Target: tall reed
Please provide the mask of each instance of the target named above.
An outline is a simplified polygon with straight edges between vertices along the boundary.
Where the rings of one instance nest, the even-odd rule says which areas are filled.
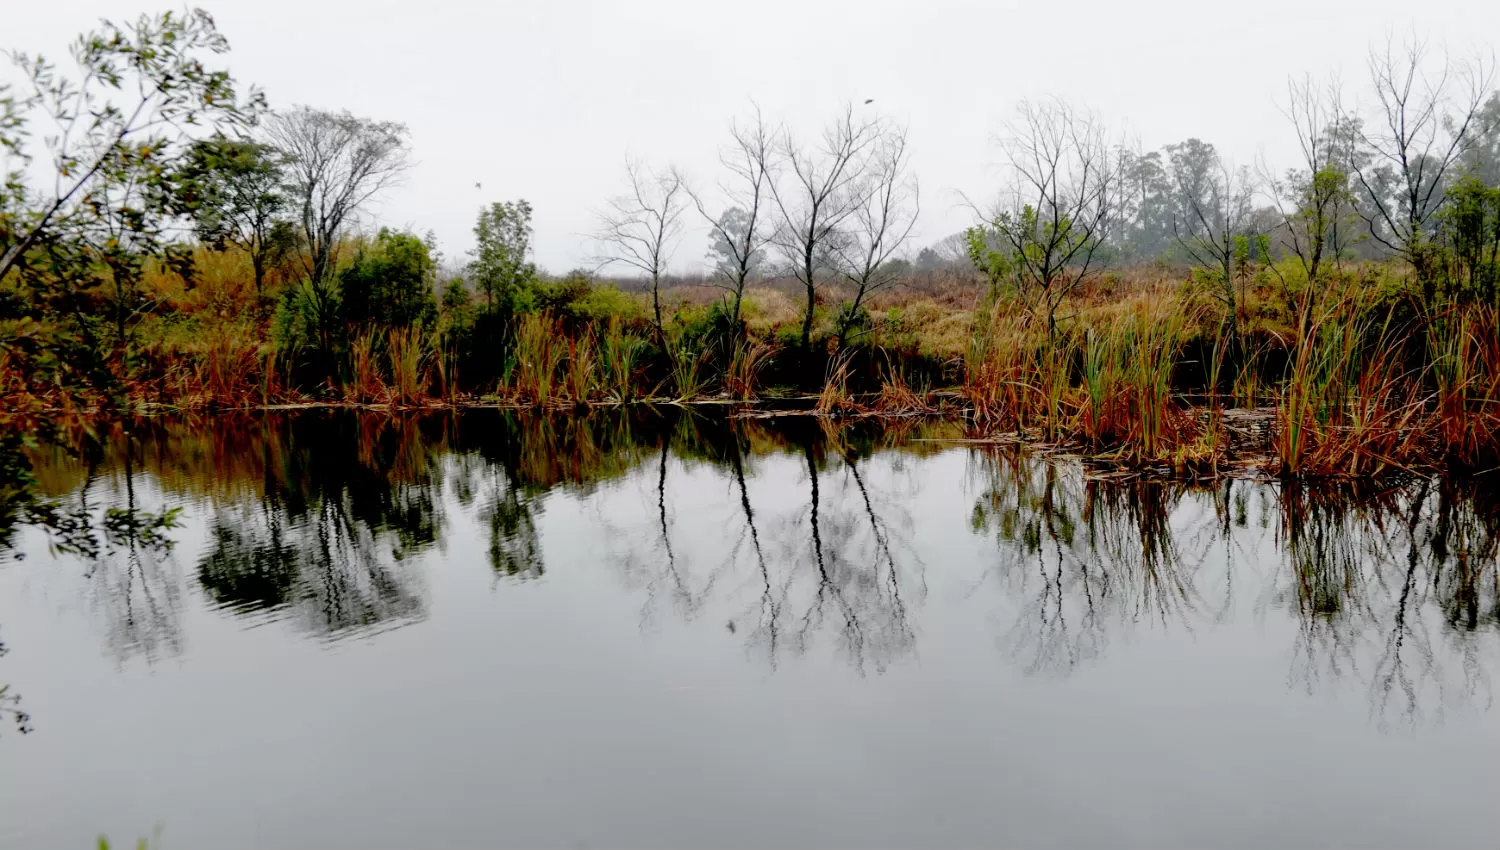
[[[1427,327],[1426,346],[1435,391],[1434,416],[1438,441],[1447,459],[1460,466],[1473,468],[1500,459],[1500,344],[1500,320],[1494,307],[1487,306],[1453,307],[1441,311],[1430,320]]]
[[[357,403],[375,401],[381,397],[383,389],[378,370],[376,355],[377,337],[378,331],[374,328],[366,328],[356,333],[350,342],[349,356],[350,366],[350,379],[344,383],[343,392],[346,401]]]
[[[1036,419],[1035,412],[1043,408],[1042,402],[1047,392],[1039,385],[1037,365],[1044,340],[1030,325],[1026,314],[996,306],[990,308],[978,317],[965,362],[963,394],[972,407],[974,416],[982,425],[1019,430]]]
[[[1304,317],[1287,377],[1278,391],[1274,443],[1278,470],[1282,476],[1369,476],[1393,469],[1407,469],[1423,455],[1423,429],[1426,405],[1421,393],[1420,375],[1406,374],[1400,361],[1407,337],[1392,327],[1388,312],[1383,319],[1369,312],[1354,297],[1329,298]]]
[[[1078,433],[1091,450],[1114,449],[1118,455],[1135,460],[1162,460],[1195,435],[1198,429],[1176,399],[1170,382],[1184,343],[1189,317],[1173,305],[1149,298],[1140,300],[1085,330],[1082,383],[1084,390],[1078,418]]]
[[[912,388],[907,368],[888,359],[883,369],[884,374],[880,392],[875,405],[881,411],[905,413],[934,411],[934,407],[929,401],[927,387]]]
[[[415,405],[425,400],[428,383],[427,364],[430,358],[430,335],[425,332],[419,323],[410,327],[390,329],[386,335],[386,347],[389,363],[391,380],[386,396],[392,403],[405,406]]]
[[[760,373],[774,355],[775,349],[772,344],[749,338],[741,338],[736,341],[731,350],[729,362],[724,375],[724,389],[730,397],[741,400],[749,400],[754,396],[759,385]]]
[[[514,330],[511,356],[512,364],[508,372],[506,389],[515,401],[534,406],[544,406],[557,401],[559,367],[568,350],[558,321],[548,315],[527,314],[518,321]]]
[[[597,345],[595,336],[591,330],[567,338],[567,357],[563,366],[563,388],[569,398],[576,404],[584,404],[593,398],[600,384],[596,358]]]
[[[711,356],[711,349],[707,348],[695,353],[686,348],[682,348],[672,362],[673,370],[673,380],[677,399],[681,401],[690,400],[700,395],[707,384],[708,363]]]
[[[858,407],[848,389],[848,381],[852,356],[852,351],[846,349],[838,352],[827,361],[824,384],[817,401],[816,410],[822,413],[833,414],[856,411]]]
[[[627,333],[618,317],[611,317],[602,334],[597,337],[599,344],[599,356],[598,360],[601,389],[606,399],[618,403],[629,402],[637,396],[640,377],[639,366],[646,344],[643,340]]]

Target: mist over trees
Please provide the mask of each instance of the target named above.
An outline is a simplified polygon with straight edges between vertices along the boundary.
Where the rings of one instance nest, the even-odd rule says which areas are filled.
[[[592,268],[549,276],[532,258],[534,208],[526,199],[490,200],[476,210],[473,251],[448,263],[429,236],[376,226],[377,203],[410,172],[414,154],[407,128],[396,121],[311,106],[272,108],[212,65],[229,47],[206,13],[195,11],[107,25],[75,43],[68,69],[26,53],[10,53],[23,81],[0,90],[0,144],[8,168],[0,201],[0,277],[7,358],[37,394],[55,387],[115,387],[147,370],[162,381],[172,372],[159,338],[139,339],[142,323],[158,323],[152,333],[187,338],[200,331],[171,304],[244,259],[254,306],[237,319],[238,363],[214,365],[212,377],[263,370],[262,393],[286,385],[359,395],[358,368],[438,374],[442,386],[488,386],[565,355],[520,350],[546,333],[622,334],[608,356],[616,397],[630,381],[692,389],[706,368],[725,377],[748,334],[750,292],[775,288],[798,313],[795,335],[784,321],[764,350],[835,351],[897,338],[916,348],[913,321],[892,310],[893,294],[942,281],[973,305],[1016,302],[1056,341],[1075,319],[1074,301],[1095,279],[1132,267],[1172,268],[1218,307],[1228,351],[1244,351],[1252,290],[1271,286],[1295,324],[1323,303],[1331,275],[1353,263],[1384,262],[1410,280],[1426,306],[1451,298],[1490,303],[1500,294],[1500,109],[1491,58],[1450,56],[1414,39],[1375,45],[1357,85],[1293,76],[1280,100],[1297,155],[1291,163],[1235,162],[1208,139],[1192,137],[1145,151],[1108,127],[1085,106],[1047,97],[1021,103],[999,131],[1002,183],[993,190],[963,187],[976,214],[972,229],[921,244],[923,195],[913,161],[922,137],[871,102],[839,106],[815,134],[788,127],[774,110],[755,106],[729,122],[716,167],[695,174],[667,162],[628,161],[618,192],[602,188]],[[706,233],[706,284],[723,292],[703,316],[684,314],[673,271],[692,232]],[[385,339],[387,331],[411,332],[412,351]],[[237,310],[223,293],[211,296],[222,315]],[[644,315],[628,289],[650,293]]]

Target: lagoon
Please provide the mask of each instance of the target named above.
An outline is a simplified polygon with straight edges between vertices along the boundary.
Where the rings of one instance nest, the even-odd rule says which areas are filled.
[[[964,442],[956,425],[697,414],[693,409],[567,417],[484,410],[401,414],[326,410],[138,420],[104,435],[90,452],[37,452],[40,486],[66,506],[114,517],[92,553],[62,553],[41,529],[24,528],[0,561],[0,680],[25,698],[33,732],[0,731],[0,847],[88,847],[101,832],[121,844],[158,834],[161,847],[664,846],[1492,846],[1500,725],[1492,703],[1500,659],[1500,501],[1479,484],[1418,478],[1353,489],[1232,478],[1205,485],[1105,476],[1075,460]],[[173,507],[181,511],[157,539],[143,520]]]

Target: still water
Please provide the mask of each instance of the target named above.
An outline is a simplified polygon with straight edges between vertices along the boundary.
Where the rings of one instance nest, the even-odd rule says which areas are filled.
[[[90,552],[61,554],[42,530],[24,529],[0,561],[0,683],[23,695],[34,732],[0,729],[0,847],[85,847],[103,832],[120,844],[156,834],[162,848],[560,846],[1499,847],[1500,715],[1492,705],[1500,666],[1499,499],[1482,485],[1416,481],[1362,490],[1293,488],[1239,480],[1204,486],[1099,480],[1079,466],[963,443],[947,426],[835,427],[809,419],[749,420],[691,414],[540,418],[488,411],[409,417],[317,411],[135,424],[82,454],[38,452],[40,486],[69,509],[109,517]],[[149,519],[177,507],[174,528]]]

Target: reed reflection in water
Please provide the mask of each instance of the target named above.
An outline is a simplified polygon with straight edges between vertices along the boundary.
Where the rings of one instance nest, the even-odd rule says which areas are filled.
[[[664,614],[692,621],[708,609],[728,612],[723,625],[769,665],[822,644],[859,670],[879,671],[917,649],[914,612],[925,603],[927,564],[911,537],[922,516],[919,468],[924,458],[944,452],[966,456],[963,486],[974,493],[971,532],[992,545],[979,576],[1016,607],[997,644],[1027,672],[1065,673],[1106,653],[1112,635],[1143,627],[1195,631],[1235,617],[1242,597],[1296,618],[1288,680],[1310,692],[1324,679],[1356,677],[1370,689],[1375,713],[1417,717],[1425,698],[1490,697],[1490,653],[1500,622],[1496,568],[1500,501],[1477,483],[1418,479],[1372,489],[1227,481],[1211,486],[1093,476],[1080,466],[995,448],[954,448],[957,426],[913,423],[836,425],[812,418],[748,419],[679,412],[577,416],[522,416],[496,411],[397,416],[320,411],[247,417],[140,421],[77,453],[40,456],[40,479],[81,511],[136,512],[143,487],[160,506],[192,505],[208,538],[191,571],[206,598],[230,613],[289,619],[312,636],[336,637],[418,621],[427,615],[423,572],[410,564],[442,546],[455,514],[469,517],[486,536],[485,555],[497,579],[540,580],[550,572],[538,519],[558,493],[590,506],[590,521],[605,534],[611,571],[642,596],[643,625]],[[103,545],[83,554],[115,652],[154,657],[179,651],[180,559],[117,518]],[[766,465],[795,480],[763,495],[753,485]],[[639,511],[611,506],[622,493]]]
[[[34,451],[37,483],[57,507],[54,556],[40,527],[24,531],[5,569],[3,681],[25,694],[47,759],[71,765],[67,741],[95,741],[78,765],[123,742],[81,725],[94,711],[78,690],[145,680],[143,734],[170,747],[180,734],[266,770],[254,740],[312,723],[320,732],[296,744],[317,768],[293,786],[314,797],[356,776],[431,775],[468,747],[502,761],[531,753],[530,772],[561,781],[552,759],[600,759],[581,793],[601,812],[625,792],[623,764],[655,765],[638,790],[729,805],[665,769],[705,747],[742,771],[802,787],[780,767],[811,751],[843,752],[837,717],[860,729],[865,711],[907,705],[878,745],[907,751],[925,739],[972,791],[1006,779],[992,767],[966,772],[966,748],[1023,716],[1049,741],[1116,722],[1190,737],[1193,722],[1161,714],[1160,701],[1220,706],[1213,745],[1231,747],[1236,734],[1302,742],[1298,711],[1324,711],[1376,738],[1348,738],[1350,760],[1396,732],[1432,735],[1445,719],[1488,724],[1500,650],[1499,503],[1480,483],[1415,479],[1371,488],[1296,486],[1234,479],[1207,486],[1104,476],[1072,462],[964,442],[958,424],[731,417],[676,410],[531,417],[493,410],[416,414],[317,411],[133,422],[86,442]],[[856,835],[899,834],[919,843],[971,844],[987,838],[980,816],[948,813],[949,841],[920,825],[942,805],[910,789],[903,822]],[[218,815],[139,810],[84,791],[88,811],[203,826],[234,820],[187,790],[181,799]],[[1202,791],[1188,774],[1073,750],[1079,770],[1137,770],[1186,797]],[[203,694],[235,693],[243,678],[244,717],[200,729]],[[1038,801],[1009,786],[1024,837],[1102,837],[1024,816]],[[564,804],[514,791],[518,836],[545,837],[542,814]],[[625,742],[658,734],[697,741],[679,756],[644,755]],[[1140,844],[1205,839],[1186,821],[1143,829]],[[333,820],[309,813],[285,840],[331,835]],[[484,724],[477,717],[524,716],[543,738]],[[391,822],[366,811],[361,842],[380,845]],[[442,837],[470,839],[482,821],[456,816]],[[1358,781],[1344,814],[1384,798]],[[686,844],[703,832],[631,833]],[[1197,666],[1206,651],[1225,653],[1216,671]],[[903,766],[915,778],[934,765],[917,758]],[[113,669],[94,670],[78,660],[92,652]],[[440,785],[461,802],[470,785]]]

